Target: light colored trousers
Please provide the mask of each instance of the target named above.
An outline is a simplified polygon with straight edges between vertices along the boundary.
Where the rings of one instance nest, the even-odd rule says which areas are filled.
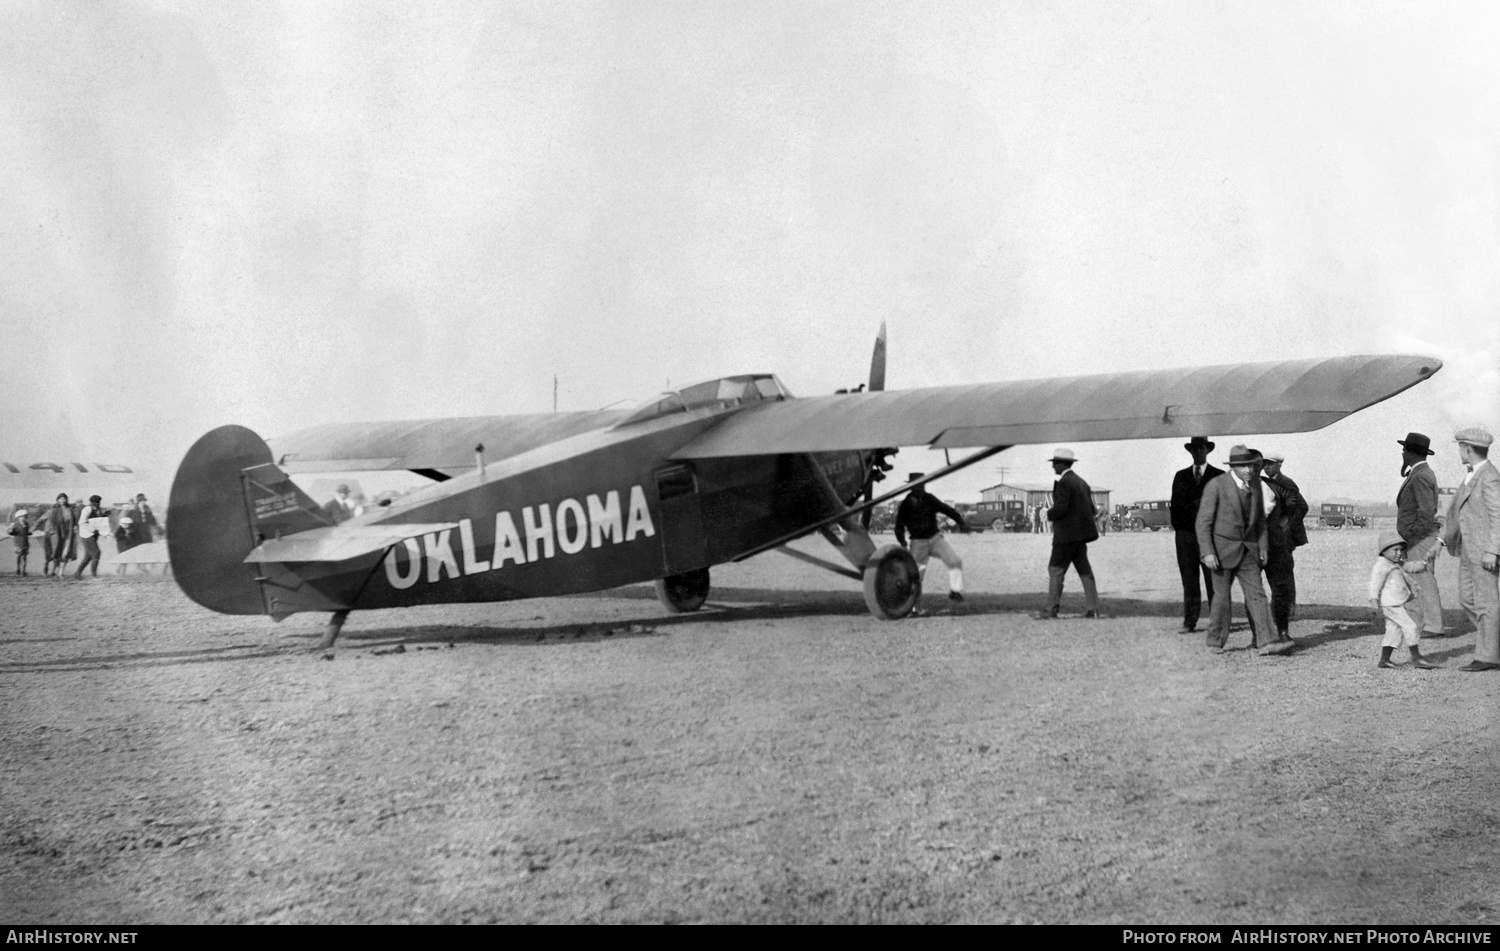
[[[1407,606],[1399,605],[1381,605],[1382,612],[1386,620],[1385,630],[1381,646],[1392,648],[1402,647],[1411,648],[1419,645],[1418,625],[1407,611]],[[1407,605],[1413,605],[1415,601],[1408,601]]]
[[[1478,632],[1473,660],[1486,663],[1500,663],[1500,576],[1486,570],[1479,561],[1472,561],[1467,557],[1467,546],[1459,558],[1459,591],[1461,604],[1470,621]]]
[[[1209,622],[1206,637],[1206,645],[1213,648],[1223,648],[1227,642],[1232,614],[1231,581],[1239,582],[1247,616],[1254,633],[1254,646],[1258,648],[1267,647],[1277,640],[1261,575],[1261,567],[1255,555],[1247,553],[1235,568],[1214,570]]]
[[[912,539],[910,551],[919,567],[924,581],[926,570],[930,557],[935,556],[947,567],[949,591],[961,593],[963,589],[962,560],[947,541],[944,534],[940,533],[929,539]]]

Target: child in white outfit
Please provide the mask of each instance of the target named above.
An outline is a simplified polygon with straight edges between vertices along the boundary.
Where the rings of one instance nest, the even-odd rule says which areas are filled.
[[[1415,622],[1403,605],[1414,597],[1401,568],[1406,546],[1396,532],[1384,532],[1380,539],[1380,551],[1371,572],[1369,587],[1370,604],[1385,621],[1385,630],[1378,667],[1390,669],[1399,666],[1390,660],[1394,647],[1406,646],[1410,652],[1413,666],[1422,669],[1435,669],[1435,665],[1421,656],[1419,645],[1419,633]]]

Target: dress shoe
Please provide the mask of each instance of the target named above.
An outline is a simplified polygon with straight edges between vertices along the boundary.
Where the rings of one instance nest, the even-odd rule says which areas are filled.
[[[1259,651],[1260,656],[1268,656],[1285,655],[1291,652],[1296,646],[1294,642],[1288,641],[1279,641],[1268,645]]]
[[[1178,632],[1183,634],[1188,633],[1193,633],[1196,629],[1196,625],[1184,623],[1179,629]]]
[[[1087,610],[1083,616],[1086,619],[1098,619],[1103,617],[1102,611],[1092,610]]]
[[[1381,669],[1396,669],[1399,665],[1387,659],[1382,659],[1377,663],[1377,667]]]
[[[951,601],[958,602],[962,602],[965,600],[963,595],[957,591],[950,591],[948,596]]]
[[[1500,664],[1476,661],[1472,661],[1467,664],[1460,667],[1459,670],[1466,672],[1478,672],[1496,670],[1500,670]]]
[[[1437,669],[1439,666],[1423,658],[1420,657],[1412,661],[1412,665],[1417,668],[1426,670]]]
[[[1057,619],[1059,614],[1059,606],[1054,606],[1046,610],[1035,615],[1035,619],[1046,620]]]

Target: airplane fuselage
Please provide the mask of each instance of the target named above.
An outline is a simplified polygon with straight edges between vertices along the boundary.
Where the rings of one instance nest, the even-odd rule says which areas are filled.
[[[698,412],[631,426],[588,432],[550,444],[412,494],[358,520],[388,526],[452,523],[456,526],[407,538],[387,551],[336,563],[245,565],[245,578],[260,586],[264,608],[249,602],[243,608],[279,616],[302,610],[366,609],[461,601],[480,602],[563,595],[644,582],[720,564],[830,514],[834,507],[812,466],[819,465],[842,502],[853,501],[863,487],[869,456],[859,452],[726,458],[674,461],[671,453],[722,419],[723,412]],[[248,542],[259,542],[268,534],[263,526]]]

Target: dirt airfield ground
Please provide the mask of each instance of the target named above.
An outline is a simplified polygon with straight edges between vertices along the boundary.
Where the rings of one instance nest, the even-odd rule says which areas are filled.
[[[1177,634],[1180,597],[1170,533],[1112,534],[1090,548],[1111,618],[1039,621],[1048,538],[989,534],[958,539],[972,596],[950,612],[940,566],[929,580],[931,616],[890,624],[871,619],[854,584],[774,554],[716,571],[709,609],[669,618],[645,587],[565,599],[354,614],[331,663],[314,650],[324,617],[271,621],[214,615],[189,602],[170,581],[136,575],[69,584],[41,578],[0,580],[0,915],[7,923],[310,922],[994,922],[1487,924],[1500,918],[1500,675],[1460,673],[1474,635],[1432,642],[1429,655],[1449,669],[1377,671],[1379,633],[1363,604],[1375,530],[1320,531],[1298,556],[1303,609],[1292,633],[1307,646],[1289,659],[1208,651],[1199,634]],[[1453,560],[1440,567],[1450,627],[1460,628]],[[1082,610],[1074,578],[1064,610]],[[1230,646],[1249,644],[1241,619]]]

